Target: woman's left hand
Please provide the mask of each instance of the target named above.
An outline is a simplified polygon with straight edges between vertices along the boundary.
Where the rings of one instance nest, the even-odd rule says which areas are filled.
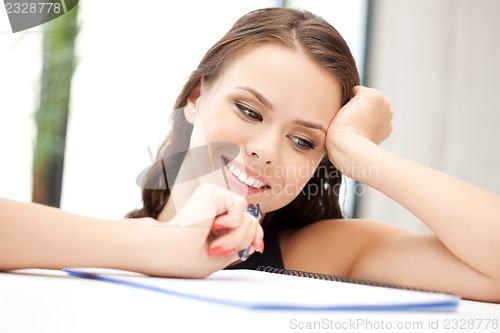
[[[351,100],[340,109],[332,121],[327,132],[326,146],[330,161],[341,171],[349,168],[353,164],[352,159],[348,156],[351,150],[350,145],[356,137],[370,141],[376,144],[383,142],[390,134],[392,130],[392,126],[391,122],[393,115],[393,111],[387,98],[382,95],[378,90],[361,86],[356,86],[353,90],[354,95]]]

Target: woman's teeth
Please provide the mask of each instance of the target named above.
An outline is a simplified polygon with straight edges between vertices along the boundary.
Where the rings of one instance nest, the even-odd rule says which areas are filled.
[[[228,170],[237,178],[243,183],[254,188],[262,188],[268,186],[259,180],[252,177],[250,177],[242,170],[238,168],[229,162],[230,163],[227,163]]]

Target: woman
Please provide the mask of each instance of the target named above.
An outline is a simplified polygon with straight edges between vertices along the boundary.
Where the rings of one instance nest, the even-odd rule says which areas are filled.
[[[262,207],[266,251],[261,255],[255,254],[245,263],[234,262],[229,268],[253,268],[266,265],[338,275],[453,293],[476,300],[500,301],[500,197],[397,156],[378,146],[391,132],[392,111],[389,102],[375,90],[359,86],[359,79],[354,60],[345,42],[332,26],[310,13],[293,9],[271,8],[254,11],[239,19],[227,34],[209,50],[187,82],[177,100],[172,132],[163,145],[145,180],[143,194],[143,208],[129,213],[130,217],[149,217],[158,218],[174,216],[179,207],[169,202],[177,201],[175,178],[190,164],[169,157],[207,143],[220,142],[238,146],[239,152],[237,159],[229,158],[224,149],[209,151],[211,165],[216,161],[223,163],[223,180],[231,190],[245,195],[247,200]],[[385,194],[412,212],[433,231],[433,235],[415,235],[379,222],[343,219],[338,202],[338,190],[341,179],[340,172]]]

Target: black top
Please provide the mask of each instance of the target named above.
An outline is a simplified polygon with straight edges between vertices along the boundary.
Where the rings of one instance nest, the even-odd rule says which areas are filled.
[[[267,230],[265,233],[264,238],[265,249],[263,254],[256,252],[250,256],[250,258],[243,262],[227,267],[225,269],[251,269],[255,270],[260,266],[270,266],[276,268],[284,268],[281,252],[278,239],[276,233],[271,230]]]

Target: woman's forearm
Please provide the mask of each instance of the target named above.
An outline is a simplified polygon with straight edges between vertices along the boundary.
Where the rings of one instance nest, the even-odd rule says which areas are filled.
[[[197,189],[181,211],[170,220],[161,222],[151,218],[129,219],[118,221],[110,221],[81,216],[38,204],[17,202],[0,198],[0,270],[9,270],[25,268],[36,268],[59,269],[66,267],[96,267],[128,270],[157,276],[203,278],[239,259],[238,251],[251,247],[257,251],[263,251],[263,231],[256,218],[245,212],[249,202],[220,186],[205,184]],[[215,238],[213,233],[215,223],[225,231]]]
[[[46,206],[0,199],[0,270],[6,270],[22,268],[38,268],[59,269],[65,267],[105,267],[140,271],[145,269],[141,265],[152,245],[145,236],[145,232],[151,232],[145,225],[149,223],[148,219],[135,220],[134,222],[101,220],[77,215]]]
[[[473,185],[440,172],[413,162],[387,151],[365,138],[353,136],[349,140],[339,141],[336,152],[342,157],[337,156],[347,168],[352,168],[347,173],[355,179],[370,186],[383,193],[406,208],[427,225],[446,246],[459,258],[481,272],[492,277],[500,278],[500,265],[498,261],[500,254],[500,197]]]

